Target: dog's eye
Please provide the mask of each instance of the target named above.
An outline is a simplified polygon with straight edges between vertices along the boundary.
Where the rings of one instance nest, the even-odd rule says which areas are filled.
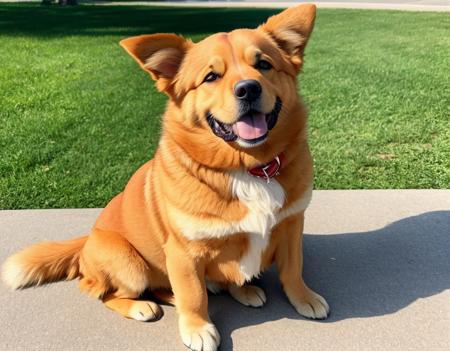
[[[207,74],[203,81],[204,82],[212,82],[216,80],[220,77],[217,73],[213,72],[209,72],[211,73]]]
[[[260,60],[256,63],[255,68],[262,70],[269,70],[273,67],[271,63],[265,60]]]

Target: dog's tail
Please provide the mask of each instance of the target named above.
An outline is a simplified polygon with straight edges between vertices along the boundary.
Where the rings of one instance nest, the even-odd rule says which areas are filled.
[[[87,239],[87,236],[77,238],[65,241],[42,242],[28,247],[9,257],[2,266],[2,278],[7,285],[14,289],[26,288],[60,280],[71,280],[79,276],[79,259],[81,251]]]

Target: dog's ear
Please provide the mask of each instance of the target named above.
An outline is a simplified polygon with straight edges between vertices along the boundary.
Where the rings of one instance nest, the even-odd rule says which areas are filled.
[[[154,34],[152,35],[142,35],[128,38],[120,41],[120,45],[132,56],[145,71],[147,71],[156,82],[157,89],[171,95],[172,83],[177,73],[186,52],[193,43],[180,36],[173,34]]]
[[[269,18],[266,23],[262,24],[259,28],[268,33],[281,49],[287,53],[297,70],[301,68],[303,54],[308,40],[313,29],[316,13],[316,6],[312,4],[304,4],[289,8],[280,13]]]

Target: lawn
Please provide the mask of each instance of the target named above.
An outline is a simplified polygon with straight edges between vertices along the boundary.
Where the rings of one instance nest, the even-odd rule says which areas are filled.
[[[0,4],[0,209],[75,207],[100,207],[123,188],[128,178],[142,163],[151,158],[158,142],[160,122],[166,99],[156,91],[151,80],[117,44],[120,39],[136,34],[160,32],[178,32],[198,40],[213,32],[255,26],[277,10],[251,9],[177,9],[142,7],[105,7],[83,6],[61,8],[57,6],[43,7],[36,4]],[[304,72],[299,79],[302,93],[310,109],[309,132],[315,163],[315,189],[450,188],[450,136],[449,97],[450,17],[445,13],[424,13],[319,9],[316,28],[308,48]]]

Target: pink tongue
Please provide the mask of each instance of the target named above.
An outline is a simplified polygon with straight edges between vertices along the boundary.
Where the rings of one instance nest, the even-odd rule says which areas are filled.
[[[234,133],[238,135],[241,138],[249,140],[255,139],[260,137],[266,134],[268,129],[265,115],[262,113],[252,113],[244,116],[238,121],[233,125],[233,129]]]

